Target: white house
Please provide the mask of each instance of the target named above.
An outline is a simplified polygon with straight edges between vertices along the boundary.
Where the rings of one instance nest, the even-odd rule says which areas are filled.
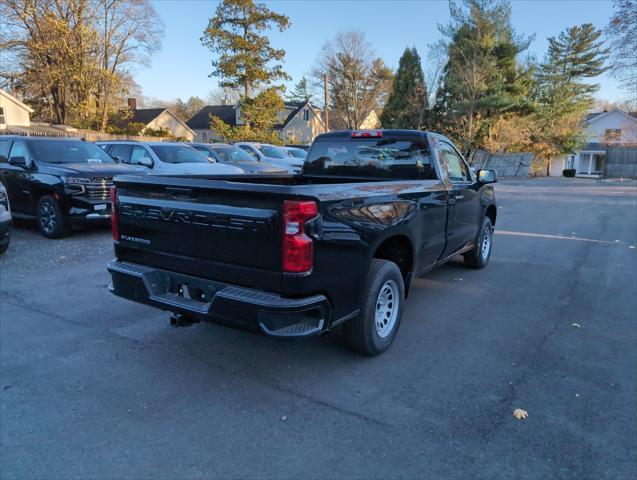
[[[608,146],[624,146],[637,145],[637,112],[626,112],[616,107],[608,111],[590,113],[585,120],[585,135],[587,143],[580,151],[567,156],[560,161],[553,161],[551,165],[551,176],[561,176],[564,168],[575,168],[577,176],[586,177],[601,177],[604,173],[604,167]]]
[[[136,101],[133,97],[128,100],[128,106],[130,113],[128,117],[119,122],[117,126],[122,127],[130,123],[140,123],[145,125],[145,128],[157,129],[162,128],[167,130],[171,136],[189,141],[193,141],[195,137],[195,132],[184,122],[177,117],[172,111],[167,108],[150,108],[140,109],[136,108]],[[141,130],[140,135],[144,135],[144,130]]]
[[[322,116],[322,111],[309,102],[285,102],[285,108],[278,113],[279,122],[275,127],[281,139],[287,143],[311,143],[317,135],[324,132],[325,128]],[[217,117],[230,126],[239,126],[244,124],[241,114],[240,105],[210,105],[204,107],[185,123],[195,132],[195,141],[202,142],[218,140],[218,136],[210,130],[210,117]]]
[[[30,114],[34,112],[30,107],[4,90],[0,89],[0,129],[6,129],[9,127],[29,127],[31,123],[30,120]]]

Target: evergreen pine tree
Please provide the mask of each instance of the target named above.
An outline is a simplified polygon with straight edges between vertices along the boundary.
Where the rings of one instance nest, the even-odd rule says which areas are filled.
[[[464,0],[460,5],[452,1],[450,5],[452,21],[440,31],[447,37],[448,57],[434,110],[435,128],[441,129],[457,139],[467,151],[482,147],[491,127],[503,116],[522,112],[528,107],[526,102],[531,82],[531,71],[527,66],[518,64],[517,56],[528,48],[530,40],[517,36],[511,24],[511,8],[508,0]]]
[[[313,94],[308,81],[306,77],[302,77],[290,93],[288,97],[290,101],[295,102],[307,102],[312,100]]]
[[[381,122],[384,128],[420,129],[427,104],[427,94],[420,57],[416,48],[406,48],[399,62],[399,66],[394,78],[391,92],[381,116]]]
[[[589,82],[609,69],[605,64],[609,54],[609,49],[604,49],[600,37],[602,33],[591,24],[586,24],[566,29],[556,37],[549,38],[549,51],[544,61],[538,68],[532,91],[535,112],[534,117],[535,125],[534,142],[546,157],[575,150],[582,141],[582,119],[593,104],[593,93],[599,89],[599,85]]]

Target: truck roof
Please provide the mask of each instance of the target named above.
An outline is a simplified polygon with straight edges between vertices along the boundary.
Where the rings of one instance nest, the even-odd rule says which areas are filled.
[[[416,137],[425,138],[431,132],[403,129],[359,129],[355,130],[344,130],[332,131],[320,134],[315,139],[315,141],[327,140],[328,139],[347,138],[351,138],[354,132],[382,132],[382,136],[391,137],[407,137],[412,138]]]

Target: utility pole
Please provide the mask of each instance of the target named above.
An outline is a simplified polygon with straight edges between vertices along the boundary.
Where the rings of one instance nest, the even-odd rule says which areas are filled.
[[[328,92],[328,75],[324,73],[324,102],[325,108],[324,106],[325,112],[325,132],[329,132],[329,113]]]

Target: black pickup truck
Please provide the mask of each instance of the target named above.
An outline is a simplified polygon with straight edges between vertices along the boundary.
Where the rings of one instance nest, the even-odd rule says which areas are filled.
[[[298,337],[322,333],[342,324],[351,348],[375,356],[390,346],[398,330],[404,304],[413,276],[423,274],[461,253],[468,267],[483,268],[489,260],[497,212],[493,190],[494,172],[485,169],[474,174],[448,138],[434,133],[400,130],[330,132],[317,137],[312,145],[301,175],[224,177],[145,177],[117,176],[112,192],[113,228],[116,258],[107,266],[112,276],[111,292],[119,296],[176,313],[172,320],[177,324],[206,320],[252,329],[273,337]]]

